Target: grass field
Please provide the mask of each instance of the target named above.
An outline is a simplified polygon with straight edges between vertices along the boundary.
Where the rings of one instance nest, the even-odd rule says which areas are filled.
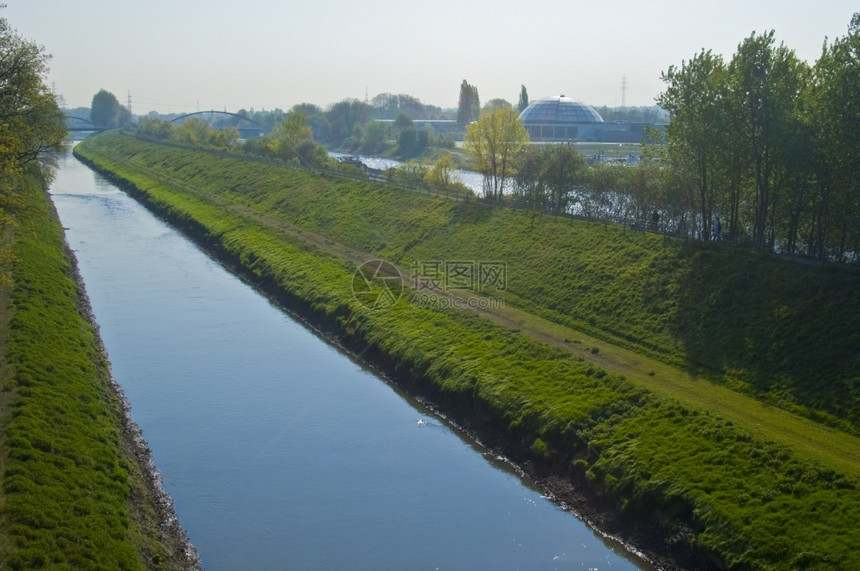
[[[78,150],[136,191],[154,208],[239,265],[288,304],[300,308],[356,346],[393,366],[475,425],[505,435],[514,448],[529,449],[533,457],[582,478],[619,505],[732,567],[857,567],[860,551],[853,534],[860,517],[860,459],[857,432],[857,273],[815,268],[672,240],[615,226],[572,221],[394,190],[379,184],[321,178],[304,172],[146,144],[118,134],[106,134],[85,142]],[[507,284],[485,293],[505,299],[505,308],[480,312],[416,308],[405,299],[388,312],[370,312],[353,300],[349,288],[356,265],[375,256],[397,263],[407,277],[425,261],[503,261],[507,268]],[[464,297],[478,294],[467,288],[453,292]]]
[[[132,447],[131,435],[124,431],[121,403],[111,384],[108,365],[85,313],[86,309],[64,246],[62,230],[46,193],[37,181],[25,180],[11,189],[0,191],[0,413],[2,487],[0,491],[0,567],[12,569],[177,569],[182,567],[166,538],[143,472]]]

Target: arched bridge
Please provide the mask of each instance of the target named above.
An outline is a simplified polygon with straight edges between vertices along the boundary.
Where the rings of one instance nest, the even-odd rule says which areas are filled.
[[[191,117],[200,116],[223,115],[247,122],[249,126],[235,126],[242,136],[253,136],[261,134],[265,127],[259,122],[246,116],[225,111],[220,111],[210,110],[208,111],[198,111],[184,114],[171,119],[171,123],[179,123]]]
[[[74,116],[65,116],[66,127],[68,131],[104,131],[105,127],[97,127],[93,122],[88,119]],[[78,122],[77,124],[73,124],[72,122]],[[85,125],[81,125],[82,122]]]

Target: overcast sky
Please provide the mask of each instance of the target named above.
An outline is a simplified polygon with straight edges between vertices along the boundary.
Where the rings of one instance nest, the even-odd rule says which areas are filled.
[[[124,105],[130,91],[134,113],[283,108],[306,101],[323,107],[346,98],[364,99],[383,92],[406,93],[439,107],[456,107],[461,80],[477,86],[482,103],[497,97],[516,103],[522,83],[532,99],[561,93],[593,105],[651,105],[663,88],[660,73],[707,48],[730,59],[740,42],[753,32],[775,31],[776,38],[812,64],[820,54],[823,41],[845,35],[853,12],[860,10],[856,1],[717,0],[588,1],[510,0],[301,0],[152,0],[132,3],[125,0],[5,0],[7,7],[0,12],[22,36],[44,46],[52,56],[49,80],[69,107],[88,106],[100,87],[113,92]],[[622,96],[622,78],[626,78],[626,96]]]

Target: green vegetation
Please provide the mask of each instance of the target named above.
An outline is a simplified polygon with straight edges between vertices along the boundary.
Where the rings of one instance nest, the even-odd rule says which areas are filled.
[[[21,38],[0,17],[0,299],[0,567],[12,569],[175,569],[188,567],[183,533],[174,533],[164,518],[168,515],[150,475],[142,468],[149,460],[126,419],[99,342],[88,318],[88,305],[77,284],[61,227],[45,190],[53,174],[54,156],[64,148],[66,129],[54,96],[44,84],[47,57],[39,46]]]
[[[517,109],[520,112],[524,111],[529,105],[529,98],[527,90],[525,85],[521,85],[521,90],[519,96],[518,102]]]
[[[45,85],[43,77],[47,72],[47,57],[39,46],[18,36],[5,19],[0,17],[0,191],[9,192],[14,183],[27,172],[38,171],[39,176],[47,176],[52,160],[52,153],[62,149],[66,133],[62,115],[52,93]],[[0,209],[0,223],[3,223],[3,211]]]
[[[290,115],[298,112],[308,118],[314,141],[327,147],[355,153],[376,154],[399,157],[405,159],[412,158],[432,147],[453,148],[453,140],[436,136],[432,129],[418,129],[411,125],[395,124],[402,117],[409,121],[453,119],[453,114],[432,105],[425,104],[416,98],[406,94],[379,93],[368,102],[347,98],[324,109],[309,103],[295,105],[287,114],[280,110],[253,113],[253,118],[266,126],[273,127]],[[243,109],[239,114],[247,113]]]
[[[506,180],[516,173],[516,161],[523,153],[528,146],[528,134],[516,111],[510,108],[501,107],[482,114],[478,119],[467,126],[464,147],[467,153],[474,158],[476,170],[484,176],[484,196],[494,200],[502,200]]]
[[[102,89],[94,95],[91,105],[90,119],[93,124],[100,128],[114,128],[128,123],[131,119],[130,112],[127,108],[121,105],[113,93]]]
[[[0,561],[5,568],[24,569],[47,567],[62,569],[165,569],[183,566],[161,535],[160,515],[154,510],[155,501],[123,425],[121,404],[111,384],[108,366],[92,327],[82,313],[85,308],[65,250],[63,234],[46,194],[36,179],[25,179],[11,196],[3,195],[2,208],[12,219],[0,225],[0,236],[10,243],[11,256],[0,267],[8,279],[0,287],[0,303],[4,304],[0,326],[0,439],[3,445],[0,526]]]
[[[810,267],[777,259],[630,230],[622,226],[572,220],[406,193],[370,182],[333,181],[290,169],[276,170],[289,178],[272,177],[271,170],[255,164],[152,146],[142,153],[139,141],[113,134],[96,140],[110,142],[122,156],[134,155],[139,168],[153,168],[182,159],[186,164],[170,172],[170,177],[197,188],[211,188],[214,195],[357,249],[408,267],[416,260],[501,260],[507,263],[508,285],[500,294],[511,305],[553,321],[700,373],[773,403],[818,418],[826,418],[854,434],[860,432],[860,403],[857,385],[860,363],[856,361],[858,305],[856,272]]]
[[[86,140],[76,151],[285,304],[341,337],[356,353],[388,367],[411,390],[425,394],[488,441],[517,457],[592,486],[627,514],[640,516],[673,540],[677,551],[696,551],[732,567],[858,567],[860,552],[853,531],[860,518],[860,446],[857,439],[777,410],[768,411],[780,419],[777,427],[759,430],[742,411],[767,406],[725,388],[737,390],[857,434],[858,430],[857,353],[858,274],[849,271],[816,268],[631,230],[621,226],[581,222],[399,190],[375,182],[327,178],[304,171],[145,143],[114,132]],[[407,277],[416,261],[452,260],[503,261],[507,264],[507,286],[487,293],[504,298],[509,307],[495,318],[518,324],[515,330],[464,310],[415,308],[407,296],[388,312],[369,311],[352,299],[351,284],[356,264],[373,256],[397,263]],[[642,377],[626,378],[595,364],[619,354],[618,344],[663,361],[648,361]],[[725,386],[683,379],[665,363],[699,370]],[[567,347],[588,334],[605,340],[579,351]],[[822,461],[806,441],[840,449]]]
[[[458,103],[457,122],[461,125],[465,126],[478,118],[481,109],[479,96],[477,87],[469,84],[465,79],[461,83]]]
[[[811,67],[785,45],[775,46],[774,32],[751,35],[739,44],[737,52],[729,62],[705,49],[679,66],[671,66],[662,76],[668,88],[656,101],[671,114],[664,157],[667,170],[676,184],[676,197],[669,203],[674,209],[661,208],[664,218],[682,221],[702,239],[748,240],[765,250],[809,255],[822,259],[857,262],[860,251],[860,229],[857,174],[860,169],[856,149],[860,143],[860,117],[856,112],[855,94],[860,88],[857,55],[860,50],[860,13],[854,14],[846,36],[824,44],[822,55]]]

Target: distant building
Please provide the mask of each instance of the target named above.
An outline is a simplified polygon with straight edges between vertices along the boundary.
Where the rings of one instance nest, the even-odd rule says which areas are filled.
[[[640,143],[646,136],[644,123],[615,122],[605,122],[599,113],[591,106],[561,95],[547,97],[534,101],[521,112],[520,117],[528,131],[530,140],[534,142],[593,142]]]

